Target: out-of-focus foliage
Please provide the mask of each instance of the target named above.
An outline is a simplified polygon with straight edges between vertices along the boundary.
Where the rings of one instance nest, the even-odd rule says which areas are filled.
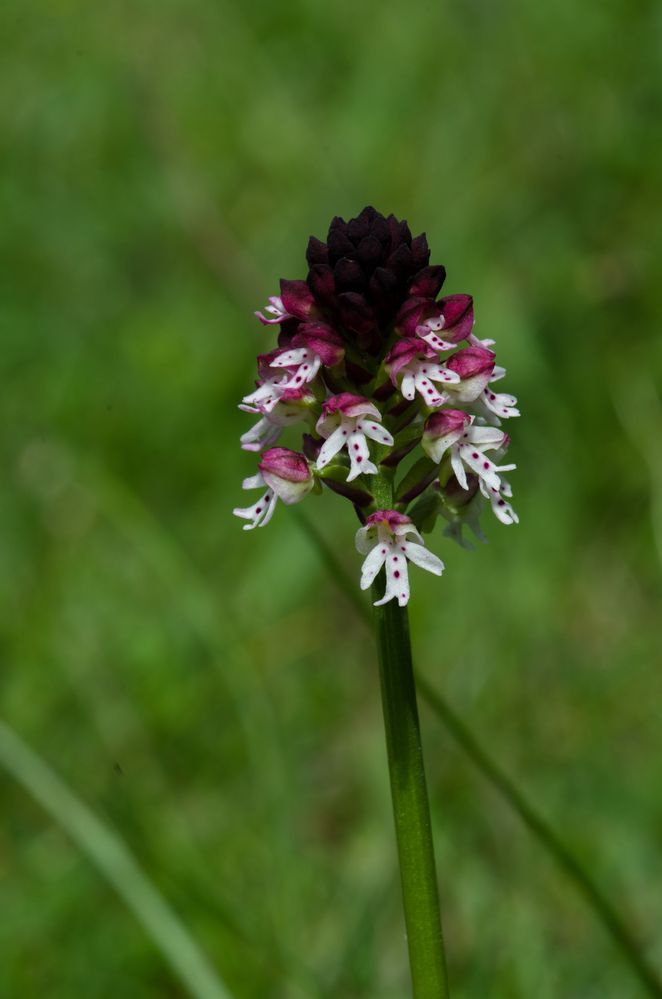
[[[660,288],[653,261],[660,258],[660,5],[652,2],[364,2],[173,0],[90,4],[74,0],[6,0],[0,11],[0,368],[0,633],[2,716],[122,835],[240,999],[315,996],[402,998],[407,976],[373,645],[288,511],[281,507],[269,528],[247,535],[230,513],[254,462],[236,443],[251,419],[234,408],[254,377],[254,357],[272,337],[251,316],[284,277],[303,277],[306,237],[371,202],[427,230],[435,260],[448,266],[447,291],[474,293],[481,336],[494,336],[525,415],[513,425],[517,529],[488,523],[491,544],[469,555],[439,537],[429,543],[448,563],[442,581],[413,572],[415,658],[591,867],[662,970],[662,859],[660,608],[662,559]],[[585,908],[493,793],[480,782],[432,716],[423,714],[451,973],[458,997],[618,999],[638,993],[628,970]],[[143,931],[91,866],[21,787],[2,774],[0,995],[59,998],[181,996],[181,989]],[[356,577],[352,509],[334,496],[305,502]]]

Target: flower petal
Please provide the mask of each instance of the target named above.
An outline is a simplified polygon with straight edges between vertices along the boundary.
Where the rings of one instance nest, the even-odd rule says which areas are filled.
[[[406,558],[402,555],[392,555],[386,561],[386,588],[384,597],[374,603],[375,606],[380,606],[393,599],[397,599],[400,606],[405,606],[409,600],[410,592]]]
[[[407,558],[412,562],[422,568],[436,575],[441,576],[444,570],[444,564],[438,557],[428,550],[425,546],[408,542],[404,542],[401,546],[404,550]]]
[[[362,433],[367,437],[377,442],[385,445],[392,446],[394,442],[392,435],[380,424],[364,420],[359,420],[356,425],[356,429]]]
[[[361,570],[361,575],[360,588],[363,590],[367,589],[372,583],[381,569],[389,553],[389,548],[385,545],[380,543],[373,547],[364,561]]]
[[[351,468],[350,473],[347,478],[348,482],[353,480],[361,474],[376,474],[378,470],[374,464],[370,461],[369,450],[365,436],[360,431],[356,430],[349,435],[347,443],[347,448],[350,459]]]
[[[241,436],[240,440],[241,448],[248,451],[259,452],[263,447],[272,445],[279,439],[281,432],[281,428],[275,425],[266,418],[262,418],[251,428]]]
[[[355,544],[357,551],[361,554],[367,554],[377,543],[377,533],[375,528],[371,524],[367,524],[357,530],[355,537]]]
[[[465,469],[460,454],[459,447],[458,445],[454,445],[451,450],[451,465],[454,473],[459,484],[463,490],[469,489]]]
[[[347,442],[348,434],[347,429],[340,426],[331,434],[322,446],[320,450],[316,465],[318,470],[323,469],[342,449]]]

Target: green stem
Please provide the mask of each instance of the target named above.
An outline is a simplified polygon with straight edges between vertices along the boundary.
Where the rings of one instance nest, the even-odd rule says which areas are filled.
[[[417,669],[415,675],[420,695],[490,785],[501,795],[582,896],[598,920],[609,934],[648,994],[658,999],[662,999],[662,984],[655,970],[648,962],[641,948],[616,909],[553,828],[526,798],[511,779],[492,759],[460,717]],[[294,511],[300,525],[308,535],[339,586],[365,623],[370,624],[369,609],[360,597],[358,590],[333,551],[311,521],[298,511]]]
[[[432,835],[410,642],[407,609],[391,602],[374,608],[387,751],[409,957],[414,999],[447,999],[448,989]],[[393,501],[392,474],[383,473],[373,478],[373,493],[380,507],[391,508]],[[381,596],[380,584],[374,584],[373,593],[376,600]]]
[[[389,768],[413,992],[415,999],[444,999],[448,992],[430,818],[410,646],[407,611],[392,602],[375,608],[382,696]]]

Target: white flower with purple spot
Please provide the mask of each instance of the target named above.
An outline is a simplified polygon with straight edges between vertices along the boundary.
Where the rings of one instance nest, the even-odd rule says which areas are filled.
[[[283,368],[290,369],[290,373],[283,383],[285,388],[295,388],[313,381],[317,375],[322,362],[320,356],[308,347],[297,347],[279,351],[270,365],[274,368]]]
[[[321,366],[332,367],[340,362],[344,356],[344,347],[342,339],[336,331],[327,324],[320,322],[302,323],[287,347],[275,352],[270,364],[271,368],[287,368],[289,373],[285,386],[289,388],[297,388],[316,379]]]
[[[244,480],[241,487],[248,490],[267,486],[266,490],[257,502],[251,507],[234,509],[233,514],[251,522],[244,525],[244,530],[251,530],[257,527],[263,527],[271,520],[278,498],[288,506],[300,502],[313,488],[314,478],[307,460],[303,455],[285,448],[272,448],[265,452],[258,466],[258,473]]]
[[[340,452],[345,448],[350,460],[350,473],[347,477],[348,482],[363,474],[376,474],[378,469],[371,460],[366,437],[389,447],[395,443],[392,436],[381,424],[381,414],[375,405],[363,397],[349,393],[341,393],[326,400],[316,427],[319,434],[325,438],[317,460],[317,467],[320,471]]]
[[[275,407],[288,388],[288,384],[295,369],[276,371],[271,367],[271,363],[281,352],[277,349],[266,354],[259,355],[257,359],[258,367],[258,378],[255,389],[244,397],[238,408],[245,412],[267,414]]]
[[[519,523],[519,518],[509,501],[512,497],[512,489],[507,481],[501,478],[500,487],[488,486],[481,478],[480,483],[480,490],[484,497],[490,501],[491,507],[493,512],[499,521],[505,525],[515,524]]]
[[[422,448],[431,460],[439,464],[447,451],[450,451],[450,464],[459,483],[465,491],[468,487],[466,469],[475,474],[488,490],[500,491],[502,487],[498,473],[516,468],[514,464],[498,466],[485,456],[487,450],[505,450],[509,442],[508,436],[498,428],[474,425],[474,417],[460,410],[443,410],[431,415],[426,421],[421,442]]]
[[[293,318],[285,309],[282,300],[279,296],[270,296],[268,300],[269,304],[264,309],[264,313],[260,311],[256,311],[255,315],[263,325],[276,325],[281,323],[288,319]],[[264,315],[265,312],[269,314],[270,318]]]
[[[409,600],[410,592],[407,561],[411,562],[439,576],[443,573],[444,563],[425,547],[423,539],[410,518],[393,510],[379,510],[368,517],[365,524],[356,534],[356,547],[359,552],[366,555],[363,565],[360,585],[363,590],[368,589],[384,566],[386,574],[386,587],[384,596],[375,602],[375,606],[380,606],[393,599],[397,599],[399,606],[405,606]],[[416,540],[410,541],[410,536]]]
[[[461,340],[471,339],[474,322],[473,300],[471,296],[462,294],[449,296],[425,307],[419,316],[414,332],[435,350],[444,352],[454,349]],[[443,337],[438,334],[443,330]]]
[[[442,383],[445,387],[460,382],[460,375],[448,368],[446,364],[439,364],[436,360],[436,351],[422,340],[414,338],[402,338],[396,342],[386,358],[384,364],[393,384],[400,389],[402,396],[408,400],[413,400],[417,391],[429,407],[433,408],[443,405],[447,396],[439,390],[436,383]]]
[[[508,418],[520,416],[520,412],[517,408],[517,397],[504,393],[495,393],[491,387],[492,383],[505,377],[507,371],[504,367],[495,365],[488,384],[484,390],[480,400],[482,413],[488,420],[496,415],[498,424],[501,418]]]
[[[511,394],[493,392],[489,385],[484,389],[480,399],[483,407],[488,411],[485,415],[490,418],[489,413],[500,419],[506,419],[520,416],[520,412],[517,406],[517,398]]]
[[[404,305],[396,318],[395,327],[404,338],[421,337],[437,350],[447,350],[457,345],[460,341],[469,339],[474,323],[473,298],[469,295],[463,294],[451,295],[436,301],[421,288]],[[444,332],[443,339],[437,335],[443,328]]]
[[[316,314],[315,302],[311,291],[305,281],[295,280],[294,281],[282,279],[280,282],[281,296],[270,296],[268,300],[269,304],[264,308],[264,312],[269,314],[269,318],[261,312],[256,310],[255,315],[263,325],[278,325],[290,319],[306,320],[312,315]]]
[[[305,419],[310,412],[310,408],[316,401],[314,395],[305,389],[286,389],[266,408],[242,406],[243,411],[264,414],[258,422],[241,436],[240,440],[242,449],[255,452],[274,445],[280,437],[284,428],[298,423]]]

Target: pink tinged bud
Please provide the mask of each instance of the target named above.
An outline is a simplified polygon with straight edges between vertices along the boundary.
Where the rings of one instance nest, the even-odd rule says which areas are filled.
[[[440,308],[443,321],[444,338],[450,342],[457,343],[468,338],[471,333],[474,323],[473,297],[465,294],[456,294],[439,300],[437,304]]]
[[[397,375],[420,355],[434,357],[434,351],[430,350],[420,339],[407,337],[396,341],[385,359],[384,364],[393,384],[397,386]]]
[[[425,424],[425,433],[432,438],[439,438],[454,433],[462,434],[467,424],[471,423],[472,417],[463,411],[459,410],[446,409],[430,415]]]
[[[430,415],[425,424],[421,445],[426,454],[435,462],[439,463],[447,449],[461,439],[466,429],[472,423],[472,417],[460,410],[441,410]]]
[[[439,292],[444,282],[446,275],[446,271],[444,267],[440,265],[434,265],[423,268],[416,274],[409,288],[409,294],[412,296],[419,296],[424,298],[435,299]]]
[[[304,345],[308,347],[318,356],[325,367],[332,367],[339,363],[344,358],[344,346],[341,336],[330,326],[320,322],[302,324],[292,342],[292,346]]]
[[[428,314],[430,307],[430,303],[428,299],[418,296],[414,296],[406,301],[400,309],[396,317],[395,324],[396,331],[405,337],[414,337],[416,333],[416,328]]]
[[[280,283],[281,293],[281,299],[288,314],[299,319],[306,319],[313,313],[315,306],[313,295],[307,283],[302,280],[291,280],[281,279]]]
[[[460,350],[447,361],[447,366],[458,373],[462,380],[481,374],[487,374],[489,379],[493,371],[495,356],[493,352],[484,348],[471,346]]]
[[[454,398],[461,402],[473,402],[480,396],[489,383],[494,367],[494,353],[486,348],[471,346],[459,351],[448,359],[445,366],[460,377],[460,384],[450,387]]]
[[[265,483],[281,501],[288,505],[299,502],[309,493],[313,486],[314,479],[307,460],[304,455],[286,448],[274,447],[264,452],[258,467]]]

